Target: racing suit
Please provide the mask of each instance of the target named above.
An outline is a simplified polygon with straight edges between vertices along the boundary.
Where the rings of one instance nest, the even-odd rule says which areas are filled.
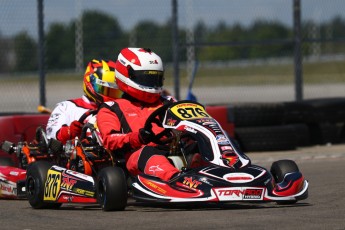
[[[67,140],[69,140],[76,137],[72,135],[70,128],[72,122],[77,121],[83,114],[89,110],[93,110],[97,109],[97,105],[93,102],[88,99],[84,94],[81,98],[79,98],[68,100],[58,103],[52,112],[48,121],[46,129],[47,137],[48,139],[53,138],[58,140],[65,144]],[[90,119],[92,115],[88,116],[85,121],[86,123]]]
[[[103,142],[104,147],[112,151],[116,154],[123,154],[126,160],[126,166],[130,174],[137,175],[141,172],[148,175],[155,176],[165,181],[167,181],[175,174],[179,173],[179,170],[172,165],[166,157],[167,151],[156,148],[154,143],[150,143],[145,145],[141,139],[139,130],[144,127],[144,125],[149,115],[159,107],[163,105],[163,101],[168,99],[164,98],[153,104],[146,105],[125,94],[122,98],[112,102],[107,102],[101,105],[100,109],[97,115],[97,123]],[[152,131],[157,134],[164,129],[154,124],[153,125]]]

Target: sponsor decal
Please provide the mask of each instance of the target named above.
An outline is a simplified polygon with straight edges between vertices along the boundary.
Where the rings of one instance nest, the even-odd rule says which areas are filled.
[[[215,124],[216,124],[214,120],[211,118],[202,118],[204,119],[199,119],[195,121],[198,123],[200,123],[204,125]]]
[[[217,134],[216,139],[219,145],[230,145],[230,143],[228,139],[225,135],[221,134],[219,135],[218,136]]]
[[[192,177],[184,177],[184,179],[183,184],[189,187],[189,188],[193,188],[196,189],[201,183],[202,185],[202,182],[195,180],[194,181]]]
[[[149,186],[152,189],[158,192],[158,193],[165,194],[168,192],[166,190],[162,188],[150,181],[144,181],[145,185]]]
[[[128,135],[126,134],[118,133],[114,133],[110,135],[113,137],[118,137]]]
[[[259,188],[255,189],[245,189],[243,196],[243,200],[260,200],[262,199],[263,189]]]
[[[226,201],[251,200],[262,200],[263,196],[264,189],[263,188],[259,188],[237,187],[232,187],[230,188],[216,188],[214,189],[215,193],[220,201]]]
[[[158,64],[158,61],[156,60],[152,61],[149,61],[150,64]],[[149,71],[152,72],[154,71]],[[155,72],[157,72],[156,70]]]
[[[224,179],[233,183],[247,183],[253,180],[255,178],[251,175],[246,173],[228,173],[230,174],[225,174],[223,177]]]
[[[4,183],[0,183],[0,188],[1,192],[10,193],[11,193],[15,194],[15,188],[12,187],[14,186],[3,184]]]
[[[232,150],[234,149],[230,146],[221,146],[221,150],[223,151],[228,150]]]
[[[221,156],[224,163],[225,164],[231,167],[232,167],[239,161],[239,157],[238,156],[235,152],[231,151],[227,151],[223,153],[222,154]]]
[[[197,132],[196,130],[190,127],[186,126],[184,128],[185,130],[194,134],[198,133]]]
[[[215,193],[220,201],[240,200],[242,200],[243,196],[243,192],[241,187],[236,187],[232,188],[218,188],[214,189]]]
[[[10,173],[9,174],[13,176],[18,176],[19,174],[19,172],[15,171],[10,171]]]
[[[207,126],[207,125],[212,126],[217,124],[213,121],[205,121],[207,122],[203,122],[202,125]]]
[[[150,166],[149,169],[149,171],[154,175],[157,173],[155,172],[162,171],[164,170],[160,168],[159,165],[155,165],[157,166]]]
[[[199,181],[200,181],[207,184],[211,186],[213,186],[213,184],[208,181],[207,178],[203,177],[204,178],[200,178]]]
[[[68,202],[72,202],[74,197],[73,196],[69,196],[63,195],[62,198],[62,200],[66,200]]]
[[[177,121],[178,120],[175,120],[171,118],[169,118],[166,123],[168,126],[175,126],[175,125]]]
[[[94,183],[94,181],[93,177],[90,176],[76,171],[70,170],[66,170],[64,174],[62,175],[65,177],[70,176],[74,177],[76,180],[81,179]],[[75,178],[76,176],[78,178]]]
[[[61,188],[63,188],[69,191],[72,190],[73,186],[76,184],[77,180],[71,178],[65,177],[62,179]]]
[[[74,188],[76,189],[72,189],[74,190],[72,191],[78,194],[90,197],[93,197],[95,193],[91,191],[86,190],[78,188]]]

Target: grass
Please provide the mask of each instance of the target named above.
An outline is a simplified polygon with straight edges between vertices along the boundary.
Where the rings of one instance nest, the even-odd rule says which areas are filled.
[[[194,86],[199,86],[236,85],[265,85],[269,84],[273,85],[284,84],[293,84],[295,80],[294,68],[292,64],[281,64],[273,65],[266,65],[243,67],[210,68],[200,67],[198,71],[194,82]],[[345,67],[344,62],[338,61],[334,61],[330,62],[308,63],[303,63],[303,70],[302,75],[304,83],[311,84],[341,83],[345,83]],[[185,70],[180,72],[181,84],[186,84],[188,83]],[[168,76],[172,73],[168,73],[167,79],[168,84],[172,84],[172,77]]]
[[[294,84],[294,71],[293,64],[274,64],[246,66],[216,67],[211,68],[201,64],[194,81],[194,86],[220,86],[229,85],[233,86],[240,85],[269,85],[290,84]],[[345,66],[343,61],[328,61],[330,62],[307,63],[303,63],[303,82],[309,84],[345,83]],[[69,81],[73,82],[82,80],[82,75],[67,72],[59,73],[48,73],[46,75],[46,81],[52,82],[59,81]],[[34,73],[32,74],[23,74],[5,77],[0,76],[3,79],[0,81],[18,81],[19,78],[23,83],[38,80],[38,75]],[[165,86],[174,86],[173,72],[171,67],[167,67],[165,77]],[[180,71],[179,73],[181,86],[187,86],[189,82],[186,76],[186,70],[180,66]]]

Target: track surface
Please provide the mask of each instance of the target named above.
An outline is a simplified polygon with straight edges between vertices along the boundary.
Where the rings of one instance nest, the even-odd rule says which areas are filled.
[[[345,230],[345,224],[345,145],[306,148],[295,151],[260,153],[247,153],[253,163],[269,168],[272,162],[279,159],[294,159],[310,183],[309,192],[309,198],[294,205],[284,206],[279,206],[274,203],[237,203],[218,205],[213,204],[191,205],[158,205],[137,203],[129,199],[128,207],[122,212],[104,212],[96,205],[64,205],[58,210],[33,210],[26,200],[0,200],[0,229],[6,230],[27,229],[44,229],[48,230],[61,229],[172,229],[297,229],[328,229]]]

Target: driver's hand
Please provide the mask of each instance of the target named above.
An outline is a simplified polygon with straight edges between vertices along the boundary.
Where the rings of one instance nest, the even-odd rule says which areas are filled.
[[[74,138],[81,135],[83,124],[80,122],[76,120],[74,121],[70,124],[69,130],[70,132],[70,138]]]
[[[142,144],[146,144],[150,143],[153,139],[154,138],[154,134],[150,131],[147,130],[143,128],[142,127],[139,131],[139,139]]]

